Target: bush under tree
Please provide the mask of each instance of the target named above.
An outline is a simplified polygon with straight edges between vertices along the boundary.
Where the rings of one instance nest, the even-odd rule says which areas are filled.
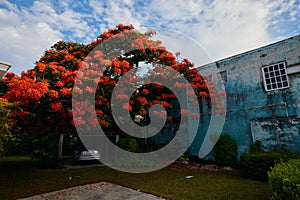
[[[216,144],[213,149],[214,157],[215,157],[215,161],[217,165],[229,166],[233,166],[236,165],[237,161],[237,149],[238,147],[236,142],[229,134],[225,134],[220,136]]]
[[[241,155],[240,158],[240,165],[242,172],[243,176],[254,179],[263,181],[267,181],[268,179],[268,171],[276,164],[287,161],[291,159],[299,158],[299,154],[291,150],[286,150],[282,149],[276,150],[271,150],[267,152],[263,151],[261,148],[261,144],[260,142],[256,142],[250,146],[250,151]]]

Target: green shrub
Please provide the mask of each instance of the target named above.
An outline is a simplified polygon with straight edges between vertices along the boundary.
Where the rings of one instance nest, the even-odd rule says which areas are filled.
[[[157,157],[154,153],[152,156],[148,157],[143,157],[142,152],[140,152],[139,144],[136,138],[120,138],[117,144],[119,147],[126,151],[131,152],[133,153],[128,156],[130,157],[122,157],[117,160],[116,165],[120,167],[124,167],[128,169],[145,168],[150,168],[155,166],[157,162]],[[133,154],[135,153],[140,153],[138,154]]]
[[[254,143],[250,144],[249,153],[260,153],[264,152],[262,149],[262,142],[258,140],[257,139]]]
[[[48,169],[54,169],[63,168],[63,161],[58,159],[58,140],[59,138],[57,134],[49,134],[47,135],[37,135],[35,139],[32,142],[34,147],[35,147],[33,151],[32,150],[31,158],[39,160],[38,161],[38,167]]]
[[[180,157],[176,160],[179,162],[189,162],[190,160],[189,161],[189,156],[187,154],[184,154],[180,155]]]
[[[32,157],[32,158],[37,159],[38,159],[38,167],[44,169],[59,169],[63,167],[63,161],[58,159],[58,154],[57,150],[54,149],[55,147],[54,148],[50,150],[50,149],[47,150],[43,149],[39,150],[39,149],[34,150]]]
[[[265,152],[260,152],[258,151],[246,153],[241,155],[240,158],[240,166],[242,170],[243,175],[246,177],[258,180],[267,181],[268,177],[267,173],[270,169],[272,167],[276,164],[278,163],[299,157],[299,155],[292,151],[286,150],[271,150],[273,151]]]
[[[26,134],[20,134],[18,135],[1,135],[0,138],[2,145],[2,152],[4,156],[21,155],[27,155],[31,153],[32,149],[32,143],[31,145],[32,140],[30,135]]]
[[[118,146],[124,150],[131,152],[135,152],[137,153],[139,149],[139,146],[137,140],[134,138],[120,138],[117,144],[117,146]]]
[[[270,172],[268,172],[269,182],[270,185],[272,190],[272,199],[277,200],[296,200],[300,199],[300,160],[298,159],[293,159],[286,162],[284,162],[277,164],[273,167],[272,167]]]
[[[0,137],[0,157],[4,156],[5,154],[5,153],[2,140]]]
[[[221,135],[213,149],[216,165],[223,165],[234,166],[237,162],[237,144],[235,140],[229,135],[227,134],[223,134],[225,135]]]

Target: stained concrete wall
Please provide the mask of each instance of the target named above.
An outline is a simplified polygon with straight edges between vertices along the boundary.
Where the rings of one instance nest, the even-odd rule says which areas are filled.
[[[300,35],[279,42],[209,64],[197,68],[201,74],[208,75],[216,85],[224,84],[227,96],[227,107],[226,120],[221,134],[228,133],[237,141],[239,154],[248,150],[249,146],[256,138],[264,141],[265,148],[275,148],[275,144],[267,142],[271,135],[276,135],[277,140],[282,140],[287,143],[294,144],[294,149],[299,150],[300,139],[299,124],[297,128],[281,129],[269,129],[265,127],[271,120],[278,120],[275,124],[289,127],[299,115],[300,117]],[[262,71],[262,67],[277,63],[284,62],[286,63],[290,85],[290,88],[267,92],[264,88]],[[201,146],[209,124],[211,114],[203,114],[200,120],[200,124],[197,136],[190,149],[190,154],[197,156]],[[220,76],[210,72],[212,68],[216,68],[221,72],[227,76],[223,83],[220,80]],[[294,135],[290,137],[286,135]]]
[[[260,140],[262,143],[263,149],[266,150],[274,149],[278,148],[291,149],[295,151],[300,152],[300,118],[274,118],[270,119],[265,119],[251,120],[251,126],[252,136],[254,140]]]

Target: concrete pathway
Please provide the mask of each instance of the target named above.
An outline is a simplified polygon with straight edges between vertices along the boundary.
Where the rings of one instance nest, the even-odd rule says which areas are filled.
[[[145,193],[132,189],[120,186],[115,184],[104,182],[98,183],[79,186],[74,187],[58,191],[36,195],[31,197],[19,199],[22,200],[163,200],[165,199],[149,194]]]

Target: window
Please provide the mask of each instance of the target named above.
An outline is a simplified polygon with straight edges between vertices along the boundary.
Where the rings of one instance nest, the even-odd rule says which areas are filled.
[[[289,87],[289,83],[287,73],[286,66],[284,62],[276,64],[267,66],[262,68],[264,82],[265,90],[268,91],[274,90],[287,88]]]
[[[227,82],[227,72],[225,71],[221,71],[220,74],[222,81]]]

